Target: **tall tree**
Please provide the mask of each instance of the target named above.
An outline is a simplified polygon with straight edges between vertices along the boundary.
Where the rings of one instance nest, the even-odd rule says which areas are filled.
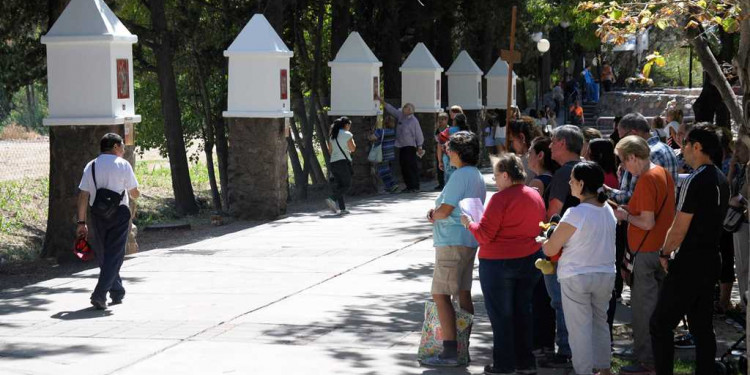
[[[198,209],[190,179],[182,122],[180,106],[174,67],[175,52],[178,47],[177,38],[169,26],[167,14],[167,0],[142,0],[141,3],[149,13],[150,28],[134,20],[123,19],[129,27],[139,35],[141,42],[151,50],[155,59],[154,67],[157,75],[167,153],[170,165],[173,192],[177,212],[181,214],[192,214],[197,213]]]

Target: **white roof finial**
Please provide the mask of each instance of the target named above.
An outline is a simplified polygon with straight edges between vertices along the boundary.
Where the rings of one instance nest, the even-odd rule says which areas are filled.
[[[446,75],[481,75],[484,73],[482,71],[471,58],[467,51],[463,50],[459,53],[456,59],[449,68],[446,72]]]
[[[48,43],[78,41],[120,41],[133,43],[137,42],[137,37],[129,32],[125,25],[121,22],[103,0],[72,0],[46,35],[42,37],[42,43]]]
[[[416,45],[414,49],[404,62],[399,71],[416,71],[420,70],[443,71],[443,69],[424,44],[420,42]]]
[[[261,14],[255,14],[242,30],[235,40],[224,53],[224,56],[229,56],[235,54],[269,54],[286,56],[290,57],[294,54],[285,44],[265,17]]]

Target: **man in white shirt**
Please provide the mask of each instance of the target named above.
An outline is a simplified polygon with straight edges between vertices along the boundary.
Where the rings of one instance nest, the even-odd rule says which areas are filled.
[[[100,141],[100,155],[85,166],[79,187],[77,236],[87,238],[89,231],[86,219],[88,206],[93,206],[97,193],[106,189],[121,195],[119,204],[111,216],[96,215],[93,211],[89,221],[94,235],[93,247],[100,269],[100,275],[95,289],[91,297],[91,304],[97,309],[107,309],[106,297],[109,292],[113,304],[121,303],[125,293],[119,273],[124,258],[130,223],[129,199],[136,199],[139,195],[138,184],[131,165],[124,158],[124,146],[122,137],[113,133],[107,133]]]

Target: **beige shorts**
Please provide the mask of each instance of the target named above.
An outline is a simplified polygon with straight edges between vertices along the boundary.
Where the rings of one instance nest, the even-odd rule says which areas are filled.
[[[458,291],[470,291],[472,287],[474,263],[477,248],[458,246],[435,247],[436,259],[431,290],[431,294],[454,295],[458,295]]]

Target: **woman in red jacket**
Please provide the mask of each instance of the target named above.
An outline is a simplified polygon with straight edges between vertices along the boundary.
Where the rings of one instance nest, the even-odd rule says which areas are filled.
[[[541,275],[533,263],[543,255],[535,239],[540,233],[539,223],[545,219],[545,204],[538,191],[523,184],[526,176],[521,158],[509,153],[500,157],[494,168],[494,176],[498,190],[491,198],[480,221],[474,223],[468,215],[462,216],[462,222],[480,243],[479,258],[479,275],[486,308],[493,330],[493,364],[485,366],[485,374],[518,373],[534,373],[536,367],[532,349],[532,290]]]

